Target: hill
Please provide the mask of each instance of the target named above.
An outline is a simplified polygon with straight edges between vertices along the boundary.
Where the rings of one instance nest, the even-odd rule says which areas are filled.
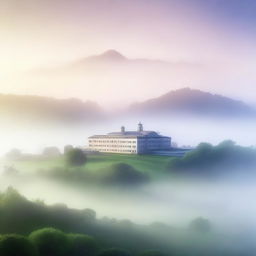
[[[236,100],[216,94],[212,94],[204,91],[187,88],[183,88],[165,94],[159,97],[155,98],[139,103],[131,105],[128,111],[130,114],[155,115],[168,115],[173,114],[184,115],[195,115],[213,117],[255,117],[256,112],[253,108],[240,101]]]
[[[58,99],[46,97],[37,96],[21,95],[10,95],[0,94],[0,118],[7,118],[13,120],[19,121],[23,121],[56,122],[65,123],[76,122],[93,122],[98,120],[104,117],[104,112],[96,103],[88,101],[85,102],[78,99],[71,98],[69,99]]]

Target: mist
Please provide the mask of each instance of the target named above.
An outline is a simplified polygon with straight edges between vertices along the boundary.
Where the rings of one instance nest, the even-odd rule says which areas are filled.
[[[110,219],[115,219],[119,221],[128,220],[139,225],[167,225],[182,232],[188,228],[192,220],[201,217],[210,221],[212,235],[211,242],[216,243],[236,251],[242,249],[254,248],[254,242],[252,238],[256,233],[256,223],[255,219],[256,207],[254,203],[256,190],[255,186],[256,166],[245,166],[237,170],[231,170],[229,166],[220,166],[216,176],[183,175],[177,172],[170,173],[167,168],[161,173],[157,167],[152,171],[153,175],[147,183],[136,186],[131,185],[127,186],[122,185],[114,186],[104,184],[95,180],[63,179],[59,176],[50,176],[58,167],[66,169],[58,161],[48,164],[47,159],[45,165],[41,165],[41,160],[33,160],[33,156],[40,155],[45,147],[56,146],[63,152],[63,147],[68,144],[87,149],[87,137],[94,134],[102,134],[113,131],[119,131],[121,125],[125,125],[127,130],[135,130],[138,122],[138,117],[105,121],[100,124],[62,126],[33,126],[13,127],[5,130],[1,135],[1,151],[2,155],[13,148],[19,148],[24,153],[32,156],[31,165],[27,165],[26,160],[14,161],[9,161],[4,156],[0,160],[0,190],[3,191],[11,186],[31,201],[42,200],[48,205],[56,205],[66,206],[73,209],[82,209],[89,208],[95,210],[99,219],[106,217]],[[228,120],[199,118],[183,118],[174,116],[169,119],[154,119],[146,117],[142,118],[145,130],[155,130],[172,137],[172,141],[177,143],[179,147],[194,147],[201,142],[209,142],[215,145],[224,140],[231,139],[241,145],[250,146],[256,138],[255,131],[256,122],[251,119],[232,119]],[[104,168],[92,171],[89,162],[83,171],[90,176],[93,172],[104,177]],[[177,233],[174,237],[180,243],[185,243]],[[8,168],[14,168],[15,172],[8,172]],[[164,236],[160,232],[159,237]],[[147,171],[138,169],[138,171]]]
[[[145,130],[154,130],[171,137],[173,142],[177,143],[179,147],[184,146],[189,146],[194,147],[202,142],[207,142],[215,144],[228,139],[232,140],[241,145],[250,146],[255,146],[256,136],[255,132],[256,126],[256,120],[243,118],[239,119],[211,119],[196,117],[183,117],[172,116],[165,118],[153,118],[137,116],[129,118],[125,117],[112,118],[108,121],[104,120],[95,124],[63,124],[58,125],[54,124],[41,124],[27,123],[26,125],[14,122],[10,125],[9,123],[3,125],[1,129],[0,136],[1,143],[0,146],[0,155],[3,155],[13,148],[17,148],[21,150],[25,153],[40,153],[46,146],[56,146],[62,150],[65,145],[68,144],[85,148],[89,145],[87,139],[90,135],[103,134],[114,131],[119,131],[123,124],[127,130],[136,130],[139,120],[144,124]]]
[[[213,225],[215,231],[239,234],[239,232],[255,232],[256,224],[254,216],[256,209],[254,202],[255,189],[254,182],[256,175],[251,173],[247,167],[236,173],[232,172],[223,166],[222,175],[215,179],[211,177],[207,178],[194,177],[172,176],[167,174],[147,184],[136,187],[129,187],[102,186],[102,184],[76,184],[63,181],[42,176],[38,173],[37,166],[34,170],[20,167],[17,174],[13,175],[4,172],[3,163],[2,161],[2,168],[0,185],[2,191],[11,186],[19,190],[18,191],[29,199],[34,200],[39,199],[50,205],[55,204],[65,204],[69,207],[79,209],[90,208],[95,210],[100,218],[105,216],[120,219],[128,219],[138,224],[148,224],[156,222],[161,222],[172,226],[186,228],[192,219],[200,216],[209,219]]]

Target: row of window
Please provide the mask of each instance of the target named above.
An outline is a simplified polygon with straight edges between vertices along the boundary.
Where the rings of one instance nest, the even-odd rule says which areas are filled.
[[[93,144],[89,144],[89,147],[98,147],[102,148],[106,147],[115,148],[136,148],[136,147],[135,145],[131,146],[133,145],[101,145]]]
[[[132,143],[136,143],[136,141],[134,140],[89,140],[89,142],[94,143],[92,142],[103,143],[130,143],[128,144]]]
[[[100,151],[105,152],[112,152],[127,153],[136,153],[136,150],[124,150],[110,149],[105,149]]]

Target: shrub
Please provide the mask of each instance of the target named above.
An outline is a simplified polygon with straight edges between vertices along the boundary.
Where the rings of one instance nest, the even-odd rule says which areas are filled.
[[[160,251],[156,250],[148,250],[150,251],[146,251],[139,255],[142,256],[165,256],[165,254]]]
[[[209,220],[201,217],[199,217],[195,219],[190,222],[189,227],[191,230],[199,232],[209,232],[211,229],[211,225]]]
[[[67,256],[70,249],[70,246],[69,241],[66,235],[66,234],[59,230],[51,228],[45,228],[32,232],[29,236],[29,238],[38,249],[40,255],[45,256],[51,255],[58,256]]]
[[[108,173],[106,177],[105,178],[108,183],[119,185],[135,185],[142,184],[148,181],[148,176],[141,172],[137,170],[133,167],[127,164],[123,163],[117,163],[109,167]]]
[[[111,249],[107,249],[103,251],[98,255],[100,256],[131,256],[129,252],[125,250],[118,248],[109,248]]]
[[[79,256],[92,256],[96,255],[97,249],[98,249],[97,244],[94,238],[90,236],[82,234],[69,234],[68,237],[70,241],[71,248],[70,255]]]
[[[70,150],[65,154],[67,163],[70,166],[81,166],[85,164],[87,160],[86,154],[83,151],[83,150],[77,148],[73,148],[75,149]]]
[[[59,149],[56,147],[46,147],[43,151],[43,152],[42,154],[47,157],[55,157],[60,155],[61,154]]]
[[[66,154],[70,151],[74,149],[75,148],[71,145],[65,145],[64,148],[64,154]]]
[[[22,152],[18,149],[15,148],[11,150],[7,153],[6,154],[6,158],[12,160],[17,160],[21,158],[22,156]]]
[[[37,251],[34,245],[26,238],[22,236],[12,234],[14,235],[6,235],[0,236],[0,255],[3,256],[38,256]]]

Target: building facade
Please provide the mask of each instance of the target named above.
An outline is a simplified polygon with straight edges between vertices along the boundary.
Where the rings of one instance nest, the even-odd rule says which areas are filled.
[[[108,153],[139,154],[146,154],[156,150],[167,150],[171,148],[171,138],[166,136],[159,135],[156,131],[143,131],[143,125],[139,122],[137,131],[126,131],[123,125],[120,132],[115,132],[109,133],[105,135],[96,135],[89,137],[89,149],[95,151]]]

